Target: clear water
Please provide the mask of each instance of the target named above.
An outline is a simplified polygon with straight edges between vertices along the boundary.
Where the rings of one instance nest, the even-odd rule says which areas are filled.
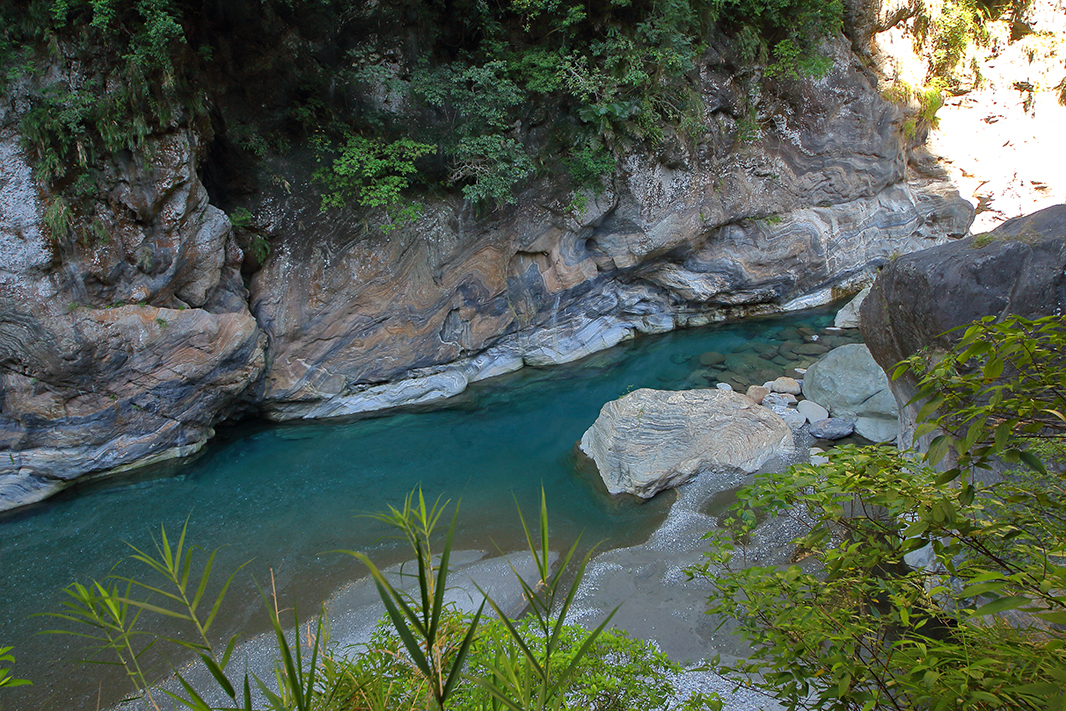
[[[428,496],[461,500],[458,546],[508,550],[523,548],[515,503],[534,515],[542,485],[546,490],[554,540],[562,546],[583,533],[583,541],[614,547],[643,541],[662,519],[671,499],[664,496],[642,506],[612,502],[578,468],[573,448],[605,403],[637,388],[682,389],[707,382],[692,378],[702,352],[728,353],[757,341],[774,342],[782,328],[803,324],[818,330],[831,321],[828,309],[636,339],[572,365],[522,371],[472,386],[464,395],[436,409],[352,421],[283,426],[245,425],[224,429],[199,458],[137,477],[85,487],[0,519],[0,600],[4,606],[0,645],[15,645],[17,675],[33,679],[34,685],[0,693],[0,709],[96,708],[117,702],[128,689],[118,672],[98,666],[73,667],[72,660],[83,658],[82,645],[68,636],[37,634],[61,622],[31,614],[56,610],[64,597],[60,589],[76,580],[104,579],[132,545],[150,547],[162,524],[173,536],[188,519],[189,539],[207,550],[221,547],[215,569],[226,572],[251,559],[238,576],[220,620],[218,634],[260,631],[267,622],[252,579],[268,589],[272,579],[283,605],[298,604],[303,611],[314,611],[333,589],[365,573],[352,558],[328,552],[340,548],[364,551],[385,564],[403,553],[382,525],[355,514],[400,504],[405,494],[420,485]],[[134,572],[127,561],[119,571]]]

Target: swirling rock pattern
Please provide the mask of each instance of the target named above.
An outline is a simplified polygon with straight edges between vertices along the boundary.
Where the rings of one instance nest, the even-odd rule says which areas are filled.
[[[594,461],[609,492],[613,494],[628,493],[648,499],[664,489],[680,485],[700,473],[714,473],[722,489],[738,485],[745,474],[753,473],[773,457],[786,457],[794,448],[792,432],[780,416],[740,394],[722,390],[663,391],[640,389],[604,405],[594,424],[583,435],[579,448]]]
[[[79,477],[97,475],[196,452],[213,433],[212,425],[232,411],[255,383],[265,364],[265,337],[247,308],[244,290],[233,264],[227,264],[228,218],[207,202],[207,194],[196,175],[196,139],[184,130],[158,137],[150,164],[108,165],[110,189],[94,210],[111,237],[105,241],[50,239],[43,225],[44,201],[19,148],[17,134],[0,132],[0,452],[0,510],[32,503],[63,489]]]
[[[320,213],[313,152],[305,145],[241,169],[241,189],[229,192],[230,207],[246,207],[273,252],[245,287],[239,269],[244,258],[225,215],[210,203],[198,172],[217,174],[204,165],[209,129],[174,126],[152,136],[143,156],[118,155],[95,171],[99,190],[83,219],[108,238],[52,239],[42,218],[52,197],[34,179],[21,150],[9,98],[0,96],[0,448],[0,509],[35,500],[81,477],[189,451],[201,445],[219,419],[244,408],[277,419],[339,416],[451,397],[475,381],[522,367],[572,361],[641,333],[657,333],[749,314],[801,308],[830,301],[836,288],[856,286],[890,258],[966,232],[973,210],[946,184],[908,179],[899,109],[885,102],[842,40],[833,46],[834,67],[823,80],[779,82],[757,100],[760,137],[751,143],[738,139],[751,94],[726,46],[709,49],[699,68],[705,132],[693,140],[667,135],[660,144],[635,147],[600,194],[577,194],[558,176],[542,176],[525,187],[515,205],[480,214],[456,196],[430,199],[417,223],[384,232],[380,215],[349,209]]]
[[[271,356],[263,391],[263,412],[276,419],[348,414],[458,393],[468,383],[522,366],[567,362],[641,333],[655,333],[735,316],[826,304],[837,287],[871,279],[871,272],[894,256],[966,233],[973,211],[948,185],[908,182],[898,108],[884,101],[841,43],[831,75],[817,82],[793,82],[763,104],[762,139],[750,144],[737,143],[733,107],[742,92],[725,60],[711,51],[702,69],[706,134],[694,144],[668,137],[659,152],[629,155],[615,180],[577,212],[563,181],[545,178],[528,187],[515,206],[476,220],[467,204],[447,200],[430,203],[418,223],[384,233],[354,211],[318,213],[306,207],[316,199],[309,180],[294,179],[283,188],[261,182],[252,209],[275,254],[251,282],[251,309],[271,339]],[[310,175],[311,158],[292,156],[283,167],[288,175]]]

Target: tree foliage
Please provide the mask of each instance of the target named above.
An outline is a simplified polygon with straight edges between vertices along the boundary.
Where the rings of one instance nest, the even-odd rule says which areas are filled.
[[[1066,477],[1063,472],[1066,431],[1066,326],[1060,316],[1030,321],[1015,317],[999,323],[989,318],[970,326],[949,352],[917,355],[898,366],[896,377],[909,373],[920,380],[922,432],[941,431],[928,454],[921,456],[887,447],[843,447],[829,455],[829,464],[798,466],[786,473],[761,476],[738,497],[733,530],[711,532],[714,549],[707,563],[692,572],[711,582],[710,611],[738,621],[755,654],[736,670],[762,674],[754,683],[794,708],[845,709],[898,708],[961,709],[1003,708],[1058,709],[1066,702],[1066,514]],[[794,517],[808,531],[795,542],[801,565],[744,567],[742,538],[756,525],[756,514]]]
[[[101,160],[119,151],[143,152],[152,133],[207,118],[206,106],[212,105],[214,123],[257,157],[313,135],[331,143],[334,159],[321,174],[326,208],[351,200],[365,208],[389,207],[391,225],[409,202],[396,196],[416,186],[438,184],[486,207],[512,201],[516,190],[537,171],[572,173],[574,189],[598,189],[615,168],[614,158],[640,141],[659,141],[666,123],[695,135],[703,122],[694,71],[715,24],[736,36],[754,62],[768,61],[779,79],[817,70],[818,44],[840,26],[841,2],[817,3],[809,0],[539,0],[370,3],[357,5],[339,0],[262,0],[256,14],[298,24],[307,16],[332,18],[351,47],[341,60],[303,62],[289,109],[290,124],[266,129],[247,116],[227,116],[210,80],[218,74],[217,58],[239,56],[250,67],[271,62],[278,49],[249,42],[235,51],[225,20],[204,20],[204,6],[192,0],[21,0],[1,11],[6,24],[0,36],[0,56],[13,77],[37,73],[21,128],[43,179],[75,203],[93,192]],[[414,161],[420,181],[412,183],[407,159]],[[391,162],[375,174],[371,162]]]

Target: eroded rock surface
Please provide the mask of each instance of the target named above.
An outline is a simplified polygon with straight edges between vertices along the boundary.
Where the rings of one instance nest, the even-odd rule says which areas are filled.
[[[152,162],[108,165],[106,202],[96,204],[96,215],[112,238],[98,241],[49,234],[41,215],[48,207],[12,132],[0,133],[0,434],[0,510],[37,501],[69,485],[76,478],[193,453],[213,434],[212,425],[229,414],[254,383],[265,364],[265,338],[245,305],[244,289],[233,263],[227,264],[228,218],[210,204],[195,172],[197,157],[196,138],[183,130],[157,138]]]
[[[476,220],[469,205],[450,200],[430,203],[418,223],[383,233],[362,215],[347,211],[318,214],[309,176],[314,161],[296,156],[273,168],[292,176],[283,188],[261,182],[258,202],[250,205],[262,233],[268,235],[275,253],[252,283],[251,309],[271,338],[271,356],[262,400],[266,415],[278,419],[343,415],[457,394],[470,382],[521,367],[567,362],[633,337],[745,314],[804,308],[830,302],[833,286],[864,280],[891,255],[912,251],[967,232],[973,209],[945,184],[908,182],[900,130],[903,114],[882,99],[842,42],[835,46],[835,67],[823,81],[790,83],[764,102],[761,140],[748,144],[736,141],[735,105],[743,93],[727,60],[711,49],[701,72],[707,133],[695,144],[668,136],[657,152],[633,152],[601,195],[586,194],[587,208],[573,210],[574,195],[558,180],[538,180],[519,196],[517,205]]]
[[[739,138],[750,94],[726,41],[716,37],[699,67],[705,133],[692,141],[667,134],[661,144],[634,147],[599,194],[576,194],[561,177],[543,177],[525,186],[514,205],[484,213],[455,196],[428,198],[418,222],[385,232],[381,215],[352,208],[321,213],[313,151],[306,146],[241,167],[226,208],[245,207],[272,254],[245,285],[238,270],[245,260],[224,214],[210,203],[199,173],[221,174],[204,166],[209,130],[175,124],[151,137],[144,156],[119,155],[94,173],[100,187],[85,220],[109,238],[49,234],[42,218],[52,196],[30,176],[11,113],[0,116],[0,264],[3,385],[0,426],[8,453],[5,507],[33,500],[83,474],[93,474],[200,446],[216,420],[245,405],[275,419],[340,416],[442,399],[461,393],[469,383],[522,367],[569,362],[634,336],[751,314],[798,309],[831,301],[835,287],[859,284],[892,256],[965,234],[973,211],[948,185],[908,177],[898,108],[884,101],[843,40],[832,45],[834,67],[823,80],[779,82],[757,100],[759,139],[749,143]],[[802,343],[796,349],[825,349],[817,343]]]
[[[744,475],[755,472],[771,458],[788,456],[793,450],[793,434],[781,417],[740,394],[722,390],[664,391],[641,389],[604,405],[596,421],[582,437],[581,450],[593,460],[609,492],[613,494],[626,493],[648,498],[664,489],[679,485],[701,472],[713,472],[724,489],[739,484]]]

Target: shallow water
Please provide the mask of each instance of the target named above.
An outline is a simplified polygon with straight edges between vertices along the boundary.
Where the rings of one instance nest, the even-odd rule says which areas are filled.
[[[209,550],[220,547],[215,570],[228,572],[251,560],[236,578],[216,629],[218,635],[261,630],[267,621],[252,578],[265,588],[275,587],[281,602],[311,613],[336,587],[365,573],[351,558],[328,552],[339,548],[365,551],[383,564],[397,560],[403,551],[382,524],[354,515],[400,504],[406,494],[420,485],[431,500],[439,496],[462,501],[456,545],[509,551],[524,547],[514,505],[535,516],[541,485],[547,494],[554,543],[569,544],[583,531],[583,542],[615,547],[642,542],[662,520],[670,497],[660,497],[643,506],[612,502],[577,468],[573,448],[604,403],[636,388],[683,389],[712,383],[698,356],[711,350],[726,355],[762,342],[775,344],[782,330],[802,325],[817,330],[829,324],[833,313],[826,309],[635,339],[574,364],[522,371],[478,384],[441,407],[352,421],[276,426],[249,424],[225,428],[197,459],[126,479],[87,486],[0,519],[0,594],[5,614],[0,646],[15,644],[16,674],[36,683],[0,694],[0,709],[95,708],[116,703],[127,690],[121,675],[100,666],[72,667],[82,646],[72,637],[36,634],[61,622],[31,615],[58,609],[64,585],[104,578],[132,545],[150,547],[162,524],[173,537],[188,519],[189,540]],[[119,571],[137,572],[127,561]]]

